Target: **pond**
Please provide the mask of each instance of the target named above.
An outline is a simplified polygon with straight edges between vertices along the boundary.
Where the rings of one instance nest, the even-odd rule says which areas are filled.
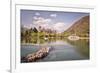
[[[21,46],[21,57],[27,56],[29,54],[35,52],[41,48],[41,47],[46,46],[52,47],[55,48],[51,51],[50,52],[45,58],[41,59],[40,59],[36,62],[44,62],[48,61],[46,62],[51,61],[61,61],[76,60],[85,60],[89,59],[89,40],[85,40],[87,39],[83,40],[84,39],[80,40],[76,41],[71,41],[67,39],[63,39],[65,38],[61,39],[51,39],[47,40],[39,39],[39,45],[32,44],[24,45],[26,44],[22,45]],[[25,61],[21,60],[22,63],[25,63],[23,62]]]

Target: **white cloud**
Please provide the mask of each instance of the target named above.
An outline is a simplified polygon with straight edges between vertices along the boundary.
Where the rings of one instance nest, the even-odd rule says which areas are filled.
[[[51,19],[49,19],[41,17],[34,17],[33,24],[34,25],[39,26],[43,26],[41,27],[47,28],[49,25],[51,21]]]
[[[30,28],[34,28],[36,26],[32,24],[29,25]]]
[[[41,14],[37,12],[36,11],[35,15],[38,16]]]
[[[39,19],[35,16],[32,18],[35,20]]]
[[[43,22],[41,21],[41,22],[40,21],[35,22],[36,24],[34,25],[34,24],[28,24],[23,26],[24,28],[30,29],[30,28],[33,28],[35,27],[38,28],[38,26],[41,26],[41,27],[46,29],[56,30],[59,33],[63,32],[65,30],[67,29],[67,25],[64,23],[63,22],[58,22],[54,24],[51,24],[51,25],[48,23],[45,22],[45,21],[48,21],[48,20],[44,20]],[[45,24],[40,24],[45,22]]]
[[[28,29],[33,28],[36,26],[32,24],[26,24],[28,25],[23,25],[23,27]]]
[[[60,33],[61,32],[63,32],[66,28],[66,24],[62,22],[58,22],[55,24],[53,24],[53,28]]]
[[[54,17],[54,18],[58,15],[56,14],[51,14],[50,17]]]
[[[67,26],[66,23],[62,22],[58,22],[54,24],[52,24],[52,20],[48,18],[38,17],[34,17],[33,24],[34,25],[38,27],[39,26],[44,27],[42,28],[48,29],[48,28],[52,30],[56,30],[58,33],[64,32],[62,31],[66,30]]]

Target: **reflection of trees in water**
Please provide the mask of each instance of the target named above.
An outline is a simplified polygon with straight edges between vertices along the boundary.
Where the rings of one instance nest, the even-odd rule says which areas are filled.
[[[41,38],[40,40],[40,44],[46,43],[50,43],[55,42],[59,40],[66,42],[72,45],[73,46],[75,46],[78,52],[84,56],[88,58],[89,58],[89,39],[82,40],[72,41],[71,41],[66,38],[50,38],[47,40],[45,40]]]
[[[43,38],[39,38],[39,40],[40,44],[49,43],[55,42],[59,40],[66,41],[67,41],[66,38],[58,37],[48,37],[48,39],[46,40]]]
[[[81,40],[73,41],[68,40],[66,41],[72,45],[74,45],[79,52],[84,56],[88,58],[89,58],[89,50],[90,52],[89,47],[89,39],[85,40]]]

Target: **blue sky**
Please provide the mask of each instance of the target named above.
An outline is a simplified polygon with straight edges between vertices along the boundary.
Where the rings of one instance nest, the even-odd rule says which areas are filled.
[[[88,16],[90,14],[88,13],[71,12],[62,12],[58,11],[60,12],[54,11],[46,11],[32,10],[21,10],[21,25],[28,27],[42,26],[44,28],[49,28],[59,31],[57,32],[62,32],[67,29],[75,22],[81,18],[85,16]]]

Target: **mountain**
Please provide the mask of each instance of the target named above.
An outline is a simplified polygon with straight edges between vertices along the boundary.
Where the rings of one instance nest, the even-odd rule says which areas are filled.
[[[90,20],[89,16],[85,16],[83,17],[77,21],[70,27],[65,31],[64,32],[64,33],[75,34],[79,35],[80,36],[89,36],[89,23],[90,25],[89,18]]]

